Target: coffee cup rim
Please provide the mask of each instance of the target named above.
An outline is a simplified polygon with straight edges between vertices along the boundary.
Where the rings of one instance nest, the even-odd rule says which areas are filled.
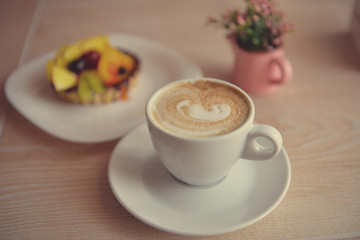
[[[254,121],[255,111],[254,103],[248,94],[243,90],[234,84],[224,80],[214,78],[204,77],[199,77],[195,78],[187,78],[175,80],[164,85],[159,88],[151,95],[146,104],[145,109],[145,114],[148,121],[160,131],[164,133],[179,139],[194,141],[213,140],[223,138],[235,134],[242,129],[243,129]],[[229,132],[220,135],[203,137],[189,137],[176,134],[165,130],[151,118],[150,113],[150,106],[151,102],[155,97],[161,93],[161,91],[169,87],[174,84],[182,82],[194,82],[199,80],[202,80],[220,83],[231,87],[235,89],[241,93],[245,97],[249,107],[249,112],[248,116],[245,121],[245,122],[235,129]]]

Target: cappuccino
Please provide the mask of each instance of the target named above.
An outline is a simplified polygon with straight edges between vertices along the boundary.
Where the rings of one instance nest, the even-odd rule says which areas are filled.
[[[183,137],[198,138],[217,136],[230,132],[239,127],[245,122],[249,114],[249,104],[247,98],[236,88],[224,83],[204,80],[195,80],[197,81],[179,82],[168,85],[152,98],[149,104],[149,115],[153,122],[164,130]]]

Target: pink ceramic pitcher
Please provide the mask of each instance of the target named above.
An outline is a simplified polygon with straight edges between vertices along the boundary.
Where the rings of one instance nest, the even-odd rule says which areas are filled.
[[[234,37],[228,37],[233,47],[235,54],[235,59],[232,80],[233,83],[249,93],[268,93],[277,89],[281,85],[291,80],[293,73],[290,62],[285,57],[283,47],[280,47],[274,50],[270,51],[251,52],[243,49],[238,46]]]

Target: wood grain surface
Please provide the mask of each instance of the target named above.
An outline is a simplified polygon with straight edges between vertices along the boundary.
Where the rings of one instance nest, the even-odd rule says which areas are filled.
[[[94,35],[115,32],[125,32],[145,37],[177,50],[199,65],[205,76],[229,80],[233,61],[232,51],[223,31],[205,25],[206,18],[237,6],[243,6],[243,2],[232,0],[220,1],[212,0],[184,1],[146,0],[123,1],[109,0],[100,1],[60,0],[0,1],[0,209],[0,239],[195,239],[190,237],[167,233],[148,226],[135,218],[120,205],[111,191],[107,178],[107,165],[113,149],[119,140],[93,144],[83,144],[64,141],[42,131],[13,108],[5,99],[4,86],[7,76],[21,64],[65,44]],[[260,221],[246,228],[222,235],[196,238],[201,239],[351,239],[360,238],[360,60],[349,34],[350,24],[352,20],[354,1],[348,0],[286,1],[277,1],[278,7],[287,12],[287,19],[295,24],[296,32],[286,38],[286,55],[294,67],[294,76],[291,82],[270,95],[252,95],[256,109],[256,121],[272,125],[279,129],[284,139],[284,145],[289,155],[292,168],[292,179],[288,193],[279,206],[269,215]]]

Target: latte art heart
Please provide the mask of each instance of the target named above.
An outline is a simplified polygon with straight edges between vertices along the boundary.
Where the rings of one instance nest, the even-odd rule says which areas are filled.
[[[240,127],[247,118],[249,109],[246,99],[242,93],[236,89],[230,86],[216,82],[201,80],[193,82],[184,82],[172,85],[164,89],[155,99],[151,105],[151,117],[156,123],[167,131],[186,137],[207,137],[221,135]]]
[[[182,114],[184,118],[190,119],[196,121],[211,121],[209,122],[219,121],[224,119],[231,113],[231,109],[228,105],[224,104],[218,104],[212,105],[210,109],[204,109],[204,107],[199,104],[193,104],[192,106],[189,100],[185,100],[177,104],[177,110]]]

